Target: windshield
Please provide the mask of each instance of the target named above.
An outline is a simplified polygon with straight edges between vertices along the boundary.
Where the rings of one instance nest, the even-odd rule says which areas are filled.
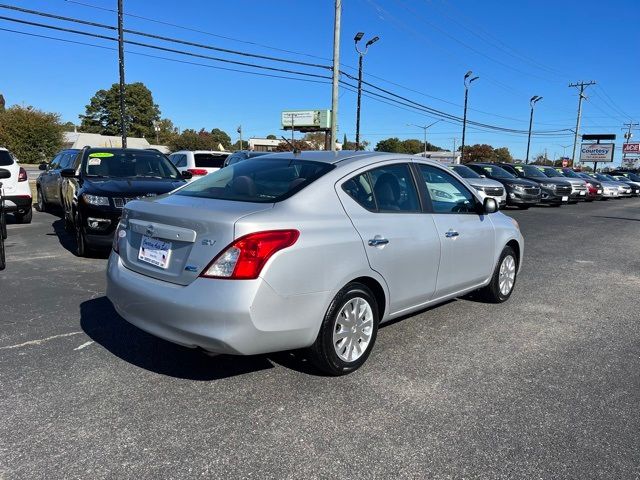
[[[630,179],[630,180],[635,181],[640,181],[640,176],[634,173],[627,173],[624,175]]]
[[[488,176],[496,178],[511,179],[517,178],[515,176],[500,167],[492,165],[481,165],[480,167],[486,172]]]
[[[565,176],[571,178],[581,178],[577,173],[572,170],[568,169],[563,169],[562,172],[564,175]]]
[[[543,173],[536,168],[529,165],[514,165],[514,167],[518,172],[522,173],[526,177],[547,178]]]
[[[466,166],[462,165],[456,165],[448,167],[450,168],[463,178],[470,179],[475,179],[482,178],[480,175],[470,168]]]
[[[176,192],[177,195],[205,198],[241,201],[247,202],[268,203],[281,201],[297,192],[335,167],[329,163],[307,161],[283,158],[263,159],[249,159],[228,166],[192,183]]]
[[[180,179],[181,175],[165,155],[159,152],[148,150],[112,150],[110,151],[90,151],[85,166],[85,172],[88,177],[128,178],[161,178]]]
[[[2,150],[0,150],[0,166],[8,166],[13,165],[13,160],[11,156],[8,151]]]
[[[565,176],[558,172],[554,169],[550,167],[536,167],[548,177],[552,178],[556,177],[565,178],[563,177]]]
[[[604,175],[600,174],[594,174],[595,178],[602,181],[608,181],[606,182],[612,181],[612,180],[608,178]]]
[[[612,176],[607,174],[603,174],[604,177],[611,181],[619,181],[613,177]]]

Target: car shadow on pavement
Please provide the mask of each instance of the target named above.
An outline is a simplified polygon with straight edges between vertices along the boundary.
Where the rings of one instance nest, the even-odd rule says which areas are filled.
[[[119,316],[108,299],[104,296],[83,302],[80,306],[81,320],[81,327],[90,338],[116,356],[138,367],[160,374],[184,379],[205,381],[221,379],[272,368],[273,364],[264,356],[233,356],[227,355],[207,356],[200,350],[183,347],[161,339],[145,332],[127,322]]]
[[[636,218],[619,217],[609,216],[596,215],[592,215],[593,218],[602,218],[618,220],[629,221],[640,221],[640,219]]]
[[[66,231],[64,227],[64,219],[57,219],[53,221],[52,226],[54,233],[48,233],[47,235],[51,236],[55,235],[58,239],[61,246],[74,255],[76,251],[76,243],[74,236]]]

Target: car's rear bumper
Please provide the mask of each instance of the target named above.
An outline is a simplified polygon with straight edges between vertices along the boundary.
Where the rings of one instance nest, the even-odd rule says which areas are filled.
[[[129,322],[145,331],[163,339],[188,347],[200,347],[210,352],[250,355],[306,347],[314,343],[329,300],[329,292],[284,297],[277,294],[264,279],[248,280],[227,280],[200,278],[185,286],[162,281],[137,273],[125,267],[116,253],[112,252],[107,267],[107,295],[120,315]]]
[[[32,199],[31,195],[9,195],[3,197],[5,209],[5,211],[10,212],[14,212],[23,213],[27,211],[31,208],[32,204]]]

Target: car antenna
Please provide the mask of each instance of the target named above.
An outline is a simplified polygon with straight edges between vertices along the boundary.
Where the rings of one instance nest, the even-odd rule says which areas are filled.
[[[281,137],[291,148],[293,153],[295,154],[299,154],[300,152],[300,150],[295,147],[286,137],[282,136]]]

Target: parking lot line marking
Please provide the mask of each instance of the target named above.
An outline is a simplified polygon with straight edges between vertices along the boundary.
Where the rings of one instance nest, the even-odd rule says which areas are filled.
[[[67,255],[59,254],[52,254],[52,255],[30,256],[31,257],[19,258],[14,258],[10,259],[11,263],[27,261],[38,260],[54,258],[58,258],[66,256]]]
[[[88,341],[75,348],[74,347],[74,351],[80,350],[92,344],[95,341]]]
[[[0,350],[20,348],[26,346],[39,345],[50,340],[60,338],[67,337],[83,333],[84,332],[78,331],[76,332],[72,332],[64,334],[55,335],[41,339],[28,341],[20,344],[13,345],[2,347],[0,347]]]

